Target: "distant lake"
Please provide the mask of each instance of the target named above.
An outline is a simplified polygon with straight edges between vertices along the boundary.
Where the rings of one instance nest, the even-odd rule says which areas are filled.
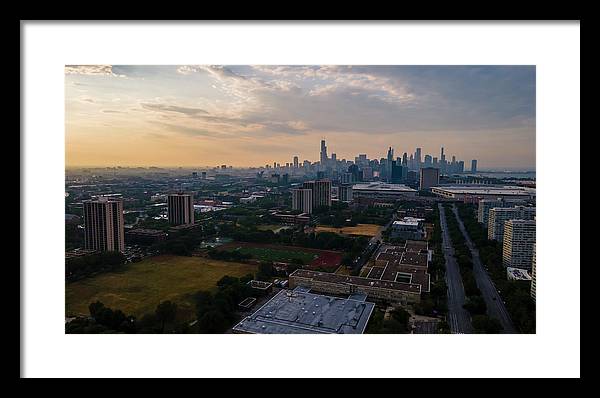
[[[490,178],[496,178],[500,179],[511,178],[515,178],[530,179],[535,180],[536,176],[536,172],[532,171],[533,172],[478,172],[477,175]]]

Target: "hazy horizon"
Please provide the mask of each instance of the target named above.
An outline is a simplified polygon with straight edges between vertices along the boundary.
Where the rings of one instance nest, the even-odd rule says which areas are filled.
[[[469,171],[471,159],[477,159],[479,170],[535,170],[535,66],[139,66],[82,65],[65,67],[65,113],[66,117],[65,162],[67,167],[212,167],[223,164],[239,167],[259,167],[276,162],[284,165],[297,155],[300,160],[319,161],[320,139],[327,139],[328,154],[336,153],[338,159],[352,160],[361,152],[373,160],[385,157],[388,146],[394,147],[394,157],[414,153],[416,147],[422,147],[422,153],[438,157],[443,145],[448,161],[454,155],[465,162],[465,169]]]

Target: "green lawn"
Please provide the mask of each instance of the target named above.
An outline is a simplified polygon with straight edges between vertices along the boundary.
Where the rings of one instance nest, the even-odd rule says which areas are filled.
[[[107,306],[139,317],[154,310],[160,301],[170,300],[178,303],[182,317],[187,318],[192,316],[195,308],[190,296],[200,290],[216,290],[216,282],[225,275],[240,277],[250,273],[255,273],[257,269],[256,265],[227,262],[200,257],[167,256],[167,255],[148,258],[138,263],[129,263],[124,271],[103,274],[66,284],[66,292],[65,301],[67,314],[89,314],[88,307],[90,303],[99,300]]]
[[[238,247],[230,250],[234,250],[245,254],[249,254],[253,256],[253,258],[263,261],[286,262],[290,262],[294,259],[301,259],[306,264],[310,263],[314,259],[318,257],[318,254],[300,251],[280,249],[265,248],[257,247]]]

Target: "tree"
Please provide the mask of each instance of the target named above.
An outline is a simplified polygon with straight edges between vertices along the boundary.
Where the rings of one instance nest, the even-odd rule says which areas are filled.
[[[206,312],[202,317],[198,319],[198,328],[201,332],[210,333],[221,333],[227,330],[227,328],[230,326],[225,318],[219,311],[215,310],[211,310]]]
[[[164,333],[165,325],[166,323],[170,323],[174,321],[176,316],[177,310],[177,304],[171,302],[171,301],[167,300],[167,301],[162,302],[156,307],[155,314],[157,321],[161,323],[161,333]]]

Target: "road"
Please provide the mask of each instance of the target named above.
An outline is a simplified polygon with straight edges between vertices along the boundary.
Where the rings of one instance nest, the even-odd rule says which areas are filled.
[[[481,292],[487,307],[488,316],[498,319],[501,322],[503,329],[502,333],[517,333],[516,329],[513,324],[509,314],[492,280],[482,265],[478,250],[470,238],[462,220],[458,213],[456,206],[453,203],[453,211],[458,221],[459,227],[465,238],[467,246],[471,252],[473,263],[473,272],[477,285]]]
[[[472,333],[471,316],[463,307],[465,300],[464,288],[458,265],[454,256],[454,251],[448,231],[445,215],[445,210],[442,204],[438,204],[441,228],[442,230],[442,247],[446,263],[446,269],[445,278],[447,286],[448,298],[448,312],[447,321],[450,327],[452,333],[457,334]]]

